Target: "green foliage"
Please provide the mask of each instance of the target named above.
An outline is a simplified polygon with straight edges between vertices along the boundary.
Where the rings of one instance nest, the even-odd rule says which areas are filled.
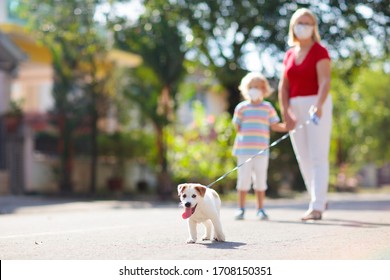
[[[114,36],[116,45],[121,49],[139,54],[142,58],[145,66],[141,71],[137,72],[136,84],[127,91],[126,95],[135,100],[140,107],[143,114],[151,120],[156,131],[156,144],[158,151],[160,168],[158,192],[163,196],[168,195],[173,192],[173,186],[168,171],[167,149],[165,133],[166,127],[174,118],[175,101],[178,87],[185,73],[184,62],[186,50],[183,37],[179,30],[179,23],[177,15],[172,9],[172,5],[163,1],[145,1],[145,12],[133,23],[128,24],[128,18],[118,18],[114,26],[115,31]],[[151,78],[144,80],[139,80],[142,76]],[[150,96],[146,100],[145,96]]]
[[[100,134],[98,138],[98,145],[101,156],[109,157],[113,157],[118,162],[122,163],[126,160],[131,159],[136,159],[143,162],[147,161],[150,162],[155,162],[155,149],[154,136],[141,130],[133,130],[135,131],[123,132],[116,132],[112,134]]]
[[[132,131],[128,132],[116,132],[112,134],[100,134],[98,138],[98,147],[100,155],[109,159],[114,163],[112,176],[119,178],[123,177],[125,172],[126,162],[129,160],[135,160],[138,162],[143,164],[147,162],[149,166],[156,162],[156,156],[155,141],[153,135],[145,133],[144,131]]]
[[[97,97],[105,94],[107,81],[110,77],[110,70],[103,74],[102,70],[108,48],[108,44],[102,33],[104,27],[98,24],[94,18],[97,5],[105,1],[91,0],[82,1],[72,0],[65,1],[47,0],[20,0],[19,15],[27,21],[27,26],[38,40],[50,49],[53,61],[54,75],[53,95],[55,104],[54,112],[66,112],[70,129],[74,129],[86,115],[93,113],[95,107],[99,107]]]
[[[318,16],[320,33],[324,44],[329,48],[332,58],[341,59],[351,58],[353,65],[360,66],[374,57],[379,58],[389,53],[390,48],[389,31],[387,27],[390,21],[389,1],[348,1],[347,5],[344,1],[333,1],[321,3],[306,1],[291,1],[233,0],[229,1],[221,0],[210,1],[196,0],[176,1],[183,15],[182,22],[190,28],[191,34],[189,44],[197,55],[192,56],[215,72],[219,81],[229,92],[229,110],[231,114],[239,101],[237,89],[240,79],[248,68],[248,52],[257,53],[260,59],[255,69],[262,72],[268,77],[279,77],[278,65],[288,47],[286,43],[289,23],[292,14],[299,8],[305,7],[310,9]]]
[[[368,66],[352,69],[348,60],[343,63],[336,64],[332,72],[332,88],[331,93],[334,101],[333,118],[333,125],[331,149],[331,159],[332,174],[331,181],[335,182],[339,169],[348,164],[350,170],[357,170],[368,162],[374,162],[380,166],[390,160],[390,149],[388,143],[390,136],[388,128],[390,124],[390,98],[388,92],[390,85],[390,75],[385,70],[385,64],[378,62],[371,62],[371,66]]]
[[[154,71],[149,67],[145,66],[141,66],[137,68],[127,72],[128,77],[129,77],[123,89],[123,97],[134,104],[136,104],[140,110],[142,117],[146,120],[150,121],[157,126],[163,126],[168,124],[168,119],[164,116],[158,114],[158,99],[160,95],[162,87],[161,83],[156,76]],[[126,109],[126,107],[122,109]]]
[[[193,123],[188,127],[177,129],[172,127],[169,131],[168,140],[169,151],[168,156],[171,166],[171,170],[174,176],[175,182],[198,182],[207,185],[235,167],[237,162],[231,152],[233,145],[235,134],[230,115],[227,112],[216,117],[212,116],[207,116],[202,105],[198,102],[194,102],[194,108]],[[234,188],[237,174],[233,173],[222,181],[213,186],[222,193]]]
[[[351,107],[352,117],[351,124],[355,132],[355,144],[350,153],[354,155],[354,159],[361,162],[372,161],[376,161],[381,164],[390,159],[390,148],[388,144],[390,137],[390,97],[389,93],[390,83],[390,75],[382,70],[368,69],[363,69],[356,78],[353,89]]]
[[[5,113],[5,115],[10,116],[19,116],[23,115],[22,105],[23,101],[21,100],[10,100],[9,104],[9,108]]]
[[[160,82],[161,88],[167,85],[173,97],[175,96],[178,83],[185,73],[184,64],[185,49],[184,40],[178,28],[179,23],[172,6],[164,1],[149,1],[145,3],[145,13],[134,23],[129,26],[127,18],[118,18],[115,24],[117,30],[114,35],[116,44],[119,48],[139,54],[143,58],[144,64],[152,70]]]

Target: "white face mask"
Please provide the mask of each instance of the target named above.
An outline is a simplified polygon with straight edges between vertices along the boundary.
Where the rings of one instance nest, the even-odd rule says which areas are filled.
[[[256,101],[262,98],[263,94],[264,93],[260,90],[255,88],[250,88],[252,89],[249,89],[247,93],[249,97],[252,101]]]
[[[294,33],[298,39],[302,40],[310,38],[312,36],[314,28],[314,26],[305,24],[298,24],[294,26],[294,30],[293,28]]]

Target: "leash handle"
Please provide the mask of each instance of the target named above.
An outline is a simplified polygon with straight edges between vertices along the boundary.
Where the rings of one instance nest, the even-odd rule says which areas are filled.
[[[309,110],[310,119],[314,124],[318,125],[320,119],[316,112],[317,112],[317,107],[313,106],[311,106],[311,108]]]
[[[316,113],[312,112],[311,114],[310,112],[310,120],[316,125],[318,125],[320,119]]]

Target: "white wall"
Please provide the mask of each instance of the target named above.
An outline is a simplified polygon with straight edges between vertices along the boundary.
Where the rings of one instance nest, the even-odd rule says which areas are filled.
[[[7,14],[6,4],[7,0],[0,0],[0,23],[1,23],[5,22],[8,17]]]
[[[28,62],[21,65],[18,76],[13,83],[11,97],[15,100],[23,100],[23,108],[25,112],[44,113],[53,108],[54,100],[51,93],[53,84],[53,70],[51,65],[44,65]]]
[[[58,186],[58,179],[55,174],[55,168],[58,168],[59,164],[58,159],[46,157],[36,153],[33,157],[33,162],[26,187],[26,192],[51,193],[56,193],[59,191]],[[137,188],[137,182],[140,180],[146,180],[150,188],[155,189],[157,182],[154,173],[147,168],[142,170],[142,167],[134,161],[128,161],[126,168],[124,182],[124,192],[135,192]],[[88,159],[79,157],[75,159],[73,163],[73,177],[72,181],[74,186],[74,193],[88,193],[90,185],[89,182],[90,166],[90,162]],[[107,185],[107,181],[112,173],[112,165],[106,161],[100,160],[98,164],[97,181],[97,192],[108,192]]]
[[[9,106],[9,103],[11,87],[11,78],[9,75],[2,71],[0,71],[0,114],[6,112]]]

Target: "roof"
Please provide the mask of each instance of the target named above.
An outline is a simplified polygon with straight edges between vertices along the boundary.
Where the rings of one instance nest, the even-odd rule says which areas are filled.
[[[6,71],[7,72],[13,74],[17,71],[17,68],[19,63],[27,58],[26,54],[12,42],[12,40],[5,34],[1,32],[0,33],[0,70]]]
[[[2,23],[0,26],[0,31],[4,32],[10,39],[13,43],[19,47],[19,49],[23,51],[27,56],[29,61],[31,62],[43,64],[51,64],[52,60],[51,52],[47,47],[40,44],[22,27],[16,24],[12,24]]]
[[[116,49],[114,49],[108,52],[108,59],[115,63],[117,66],[121,67],[125,67],[132,68],[137,66],[141,64],[142,62],[142,58],[138,55],[120,50]]]
[[[22,27],[18,25],[14,24],[6,23],[2,23],[0,26],[0,31],[4,32],[14,44],[18,46],[23,52],[27,54],[30,62],[45,64],[52,64],[52,56],[49,48],[39,43]],[[138,55],[120,50],[116,49],[108,51],[108,58],[109,62],[112,62],[116,65],[114,66],[131,68],[139,66],[142,62],[142,58]]]

